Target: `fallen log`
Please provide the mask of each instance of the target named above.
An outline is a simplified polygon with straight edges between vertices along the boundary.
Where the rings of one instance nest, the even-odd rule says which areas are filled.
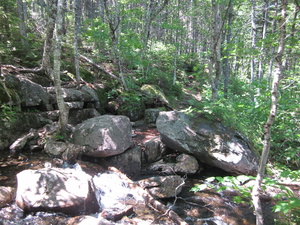
[[[121,79],[112,73],[106,70],[99,65],[95,63],[90,59],[82,55],[79,55],[80,58],[86,61],[101,71],[110,76],[118,80],[119,82],[120,80]]]

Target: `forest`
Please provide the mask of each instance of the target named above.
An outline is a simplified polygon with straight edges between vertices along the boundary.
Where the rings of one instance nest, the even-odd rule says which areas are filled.
[[[1,71],[13,69],[21,73],[36,73],[51,79],[56,89],[58,107],[60,111],[60,127],[62,135],[69,116],[62,99],[61,84],[79,85],[83,83],[100,83],[107,86],[107,98],[121,96],[128,101],[128,108],[136,108],[140,99],[140,88],[145,84],[156,85],[168,98],[168,107],[191,114],[202,113],[245,135],[251,142],[257,155],[261,156],[260,167],[257,179],[257,191],[259,191],[263,177],[268,176],[278,179],[284,178],[300,181],[300,21],[299,15],[300,0],[135,0],[0,0],[0,61]],[[300,200],[292,197],[273,210],[288,213],[294,221],[300,221]],[[0,116],[1,126],[17,109],[8,103],[0,96]],[[254,188],[252,194],[259,225],[260,206],[255,204],[257,195]],[[0,89],[5,89],[5,78],[2,71],[0,77]]]

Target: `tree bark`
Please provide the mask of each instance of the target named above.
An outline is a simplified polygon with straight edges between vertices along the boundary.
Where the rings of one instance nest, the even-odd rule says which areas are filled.
[[[57,5],[53,4],[52,7],[56,6],[57,11],[57,15],[56,17],[54,35],[55,40],[54,45],[53,60],[54,58],[53,71],[53,76],[56,94],[56,98],[59,110],[59,130],[62,134],[63,133],[65,128],[68,123],[68,109],[65,104],[63,97],[63,91],[61,85],[60,75],[61,59],[61,45],[62,41],[63,25],[63,11],[64,1],[66,0],[57,0]]]
[[[26,3],[23,2],[23,0],[17,0],[17,10],[19,18],[19,26],[21,38],[22,47],[25,52],[27,52],[29,47],[29,44],[27,38],[26,23],[25,25],[26,19]]]
[[[229,13],[229,11],[231,7],[231,0],[229,2],[226,10],[223,17],[223,19],[221,15],[221,7],[217,1],[215,0],[211,0],[212,19],[211,26],[211,33],[212,31],[210,47],[211,54],[209,62],[209,72],[211,83],[212,92],[212,96],[211,98],[214,103],[218,98],[218,96],[219,84],[222,71],[221,68],[221,52],[222,34],[224,27],[225,20],[226,20]]]
[[[264,5],[263,25],[262,38],[263,41],[265,40],[267,32],[268,16],[268,12],[269,2],[268,0],[264,0],[265,4]],[[264,41],[263,43],[262,41],[262,45],[260,50],[261,54],[259,59],[258,74],[258,78],[261,79],[262,79],[264,74],[263,73],[263,61],[265,57],[264,45]]]
[[[78,37],[80,30],[80,17],[81,15],[80,10],[81,4],[81,0],[75,0],[74,7],[74,55],[75,67],[76,79],[77,87],[79,87],[80,79],[79,61],[78,43]]]
[[[123,86],[125,90],[128,90],[127,84],[125,78],[123,74],[122,62],[118,48],[119,36],[118,30],[121,22],[121,18],[118,6],[118,0],[113,0],[113,4],[115,8],[115,10],[114,15],[109,9],[107,4],[107,0],[104,0],[103,5],[108,23],[110,30],[110,36],[111,38],[113,51],[116,63],[117,63],[119,72],[119,76],[122,82]]]
[[[41,70],[45,72],[46,76],[47,76],[53,80],[52,73],[51,56],[53,51],[52,46],[53,42],[52,44],[53,33],[55,28],[56,9],[56,5],[55,0],[51,0],[47,1],[48,5],[46,7],[47,12],[48,10],[47,17],[48,17],[47,24],[46,37],[45,37],[43,53],[42,61]]]
[[[229,9],[228,18],[226,37],[226,46],[224,63],[224,96],[227,100],[228,96],[228,90],[230,74],[231,70],[230,71],[229,55],[230,57],[229,49],[230,51],[229,47],[231,40],[231,36],[232,30],[231,25],[232,27],[233,13],[233,6],[230,1]]]
[[[271,135],[271,129],[275,119],[277,113],[278,97],[278,91],[280,80],[282,76],[283,71],[282,64],[282,60],[284,52],[285,45],[286,29],[286,16],[287,0],[281,0],[282,7],[281,10],[281,19],[279,29],[280,27],[280,40],[277,54],[275,59],[276,61],[276,67],[273,74],[273,81],[271,93],[271,98],[272,102],[269,116],[266,123],[264,127],[264,132],[263,151],[261,156],[259,170],[256,179],[255,184],[252,191],[252,197],[255,210],[256,218],[256,225],[263,225],[264,221],[262,208],[260,200],[260,193],[262,181],[264,175],[268,157],[270,151]]]
[[[252,0],[251,13],[251,18],[252,36],[252,41],[251,45],[253,52],[252,58],[251,61],[251,78],[250,76],[251,83],[251,87],[252,91],[251,95],[252,101],[253,103],[255,101],[254,94],[254,88],[253,84],[255,80],[256,76],[256,70],[255,66],[256,58],[254,55],[254,52],[256,48],[257,34],[256,16],[255,10],[256,4],[256,0]]]

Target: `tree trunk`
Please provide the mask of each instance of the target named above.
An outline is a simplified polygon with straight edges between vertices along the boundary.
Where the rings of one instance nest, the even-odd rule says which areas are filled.
[[[221,40],[220,42],[221,37],[220,32],[221,32],[220,28],[221,24],[220,17],[220,6],[215,2],[217,1],[213,0],[211,1],[212,17],[212,28],[211,32],[212,32],[210,48],[211,52],[210,63],[209,62],[210,68],[210,73],[209,71],[210,76],[212,92],[212,98],[211,98],[213,102],[217,100],[218,96],[218,89],[220,74],[220,64]]]
[[[74,55],[75,67],[76,79],[77,87],[79,87],[80,79],[79,61],[78,43],[78,37],[80,30],[80,17],[81,15],[80,10],[81,4],[81,0],[75,0],[74,7]]]
[[[225,20],[226,20],[229,13],[229,11],[231,7],[231,0],[229,2],[226,10],[224,14],[223,19],[221,13],[222,9],[221,5],[215,0],[211,0],[212,19],[211,26],[211,33],[212,31],[210,47],[211,54],[209,62],[209,72],[211,83],[212,92],[212,96],[211,98],[214,103],[218,98],[218,94],[220,78],[222,73],[221,66],[221,52],[222,34],[224,26]]]
[[[56,10],[56,5],[55,0],[49,0],[47,1],[48,5],[46,7],[47,12],[48,10],[47,17],[48,17],[47,24],[46,37],[45,37],[43,53],[41,69],[45,72],[46,76],[47,76],[53,80],[52,74],[51,57],[53,51],[52,46],[53,43],[52,42],[53,34],[55,26]]]
[[[59,131],[63,133],[66,126],[68,122],[68,109],[65,104],[63,97],[63,93],[61,85],[60,75],[61,59],[61,45],[62,41],[63,25],[63,9],[64,1],[66,0],[57,0],[57,6],[56,4],[57,14],[55,24],[54,36],[55,40],[54,45],[53,60],[54,58],[53,72],[53,76],[56,94],[56,98],[59,110]],[[55,7],[55,4],[51,5]]]
[[[144,21],[144,33],[142,37],[142,43],[143,45],[140,54],[142,63],[147,60],[146,59],[145,54],[148,49],[148,43],[151,35],[151,25],[156,16],[162,11],[167,4],[168,4],[169,0],[164,0],[162,4],[160,6],[156,6],[159,4],[154,0],[150,0],[149,4],[148,5],[146,15]],[[147,76],[147,72],[144,72],[148,70],[148,68],[146,68],[145,70],[144,65],[142,65],[142,70],[145,76]],[[150,60],[149,58],[147,61]]]
[[[252,191],[252,197],[255,210],[256,218],[256,225],[263,225],[264,221],[262,208],[260,200],[260,192],[261,188],[262,180],[264,176],[266,165],[270,149],[271,135],[271,129],[275,119],[277,113],[278,97],[278,91],[280,80],[282,76],[283,71],[282,64],[282,60],[285,46],[286,28],[286,16],[287,0],[281,0],[282,7],[281,12],[281,19],[279,29],[280,27],[280,40],[277,54],[275,59],[276,61],[276,67],[273,74],[273,81],[271,95],[272,93],[272,102],[269,116],[266,123],[264,127],[264,135],[263,150],[260,161],[260,164],[255,184]]]
[[[115,8],[115,12],[113,14],[109,9],[107,4],[107,0],[103,1],[103,5],[110,30],[110,36],[112,43],[113,53],[115,58],[116,64],[117,62],[119,72],[119,76],[122,82],[123,86],[125,90],[128,90],[127,84],[123,74],[122,64],[118,47],[119,37],[118,29],[119,29],[121,18],[118,6],[118,1],[116,0],[112,1]]]
[[[272,83],[271,82],[271,77],[273,73],[273,66],[274,58],[273,56],[275,52],[275,47],[272,47],[270,52],[271,58],[269,62],[269,66],[268,79],[268,84]],[[274,2],[275,6],[275,17],[272,22],[272,33],[275,33],[276,32],[277,24],[277,18],[276,20],[278,13],[278,9],[277,11],[278,5],[278,0],[277,0]]]
[[[230,72],[229,55],[230,57],[229,49],[230,51],[229,46],[231,39],[231,33],[232,29],[231,29],[233,17],[233,8],[231,2],[229,6],[228,21],[227,26],[226,41],[226,45],[225,56],[226,56],[224,60],[224,96],[227,100],[228,96],[228,89],[229,83]]]
[[[269,4],[268,0],[264,0],[265,4],[264,5],[264,14],[262,37],[262,41],[263,39],[262,45],[260,50],[261,54],[259,59],[258,74],[258,78],[261,79],[262,79],[264,74],[263,73],[263,61],[265,57],[264,42],[264,41],[266,37],[267,32],[268,16],[268,10]]]
[[[252,0],[251,15],[252,36],[252,41],[251,46],[253,51],[252,55],[251,64],[251,78],[250,76],[251,83],[251,87],[252,91],[251,96],[253,102],[255,101],[254,96],[254,88],[253,84],[256,77],[256,72],[255,65],[256,59],[254,55],[254,52],[256,48],[257,32],[256,17],[255,10],[256,4],[256,0]]]
[[[29,47],[29,44],[27,39],[26,22],[26,3],[23,2],[23,0],[17,0],[17,10],[19,18],[19,24],[21,39],[22,47],[25,52],[27,52]]]

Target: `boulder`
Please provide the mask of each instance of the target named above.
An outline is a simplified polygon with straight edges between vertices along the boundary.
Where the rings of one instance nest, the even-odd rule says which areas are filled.
[[[100,114],[96,109],[92,108],[87,108],[85,109],[71,109],[69,112],[69,118],[68,122],[71,124],[75,125],[81,123],[86,120],[90,118],[96,117],[101,115]]]
[[[200,167],[196,158],[190,155],[184,154],[182,154],[176,157],[176,163],[174,167],[174,171],[177,173],[184,174],[194,174],[202,170]]]
[[[79,154],[85,150],[85,148],[84,146],[76,145],[72,143],[65,142],[59,141],[50,140],[48,141],[47,141],[44,147],[44,150],[48,155],[56,157],[58,156],[62,156],[63,160],[68,163],[71,164],[75,164],[78,154]]]
[[[96,91],[90,87],[86,86],[82,86],[81,89],[81,90],[83,94],[83,98],[82,100],[86,102],[99,102],[99,99]]]
[[[198,172],[198,173],[203,169],[199,164],[195,157],[185,154],[181,154],[176,157],[176,158],[175,162],[165,162],[163,159],[149,165],[147,169],[149,171],[157,173],[166,175],[183,174],[194,174]]]
[[[124,153],[106,158],[106,159],[110,166],[116,167],[117,168],[123,173],[130,177],[135,177],[139,176],[141,172],[142,160],[141,151],[141,147],[139,146],[134,146],[134,147],[127,150]]]
[[[106,173],[101,173],[93,177],[93,181],[95,185],[96,191],[96,195],[100,205],[101,209],[109,210],[114,209],[117,211],[121,211],[127,208],[128,205],[134,205],[138,202],[143,202],[145,201],[142,195],[139,194],[135,189],[131,188],[127,180],[123,179],[121,175],[117,172],[110,172]]]
[[[18,206],[26,212],[46,211],[61,212],[70,215],[79,215],[89,213],[94,213],[98,211],[99,207],[97,200],[94,193],[94,189],[91,176],[83,172],[72,169],[52,168],[44,168],[46,169],[32,170],[25,170],[17,174],[17,181],[18,185],[17,187],[16,202]]]
[[[15,87],[14,88],[19,91],[18,92],[21,99],[21,106],[24,107],[40,107],[40,109],[47,110],[51,109],[49,102],[48,94],[46,89],[40,85],[29,80],[22,76],[17,76],[20,82],[19,81],[19,86]]]
[[[156,120],[159,115],[159,113],[162,111],[159,109],[146,109],[145,112],[145,120],[147,124],[151,124],[156,122]]]
[[[83,215],[84,216],[79,216],[71,218],[67,221],[66,225],[115,225],[115,223],[107,220],[101,217],[99,218],[97,218],[93,216]]]
[[[25,146],[29,142],[35,139],[36,141],[38,137],[38,134],[36,130],[35,129],[31,129],[28,134],[26,134],[16,140],[9,148],[10,149],[10,153],[14,153],[18,151],[21,151]]]
[[[219,121],[211,121],[200,115],[192,116],[176,111],[171,111],[169,112],[161,112],[157,120],[156,124],[162,140],[168,147],[194,156],[201,162],[220,168],[232,174],[241,174],[254,175],[257,173],[258,165],[258,158],[252,149],[248,140],[239,133],[231,129],[224,126]]]
[[[171,176],[161,176],[153,177],[141,180],[138,182],[140,186],[147,189],[153,197],[158,198],[168,198],[177,196],[181,191],[184,183],[184,179],[177,175],[173,175]]]
[[[96,157],[106,157],[120,154],[132,146],[132,129],[130,121],[128,117],[124,116],[103,115],[101,116],[89,119],[76,126],[72,136],[73,141],[75,144],[87,147],[87,150],[83,154]]]
[[[79,90],[76,89],[62,88],[63,96],[65,102],[71,102],[82,101],[83,99],[83,92]],[[55,92],[55,89],[54,90]]]
[[[84,105],[84,102],[82,101],[78,101],[74,102],[65,102],[66,107],[69,109],[82,109]]]
[[[0,208],[5,207],[5,206],[13,201],[15,193],[15,189],[11,187],[0,186]]]
[[[156,161],[162,158],[163,154],[166,152],[166,148],[164,144],[162,142],[160,138],[161,137],[155,137],[145,142],[144,145],[145,147],[143,153],[143,162],[146,163],[151,163]]]
[[[141,87],[141,91],[145,94],[145,99],[146,99],[145,103],[147,108],[153,108],[167,106],[167,107],[169,106],[169,102],[167,98],[163,92],[158,86],[146,84]]]
[[[48,118],[48,114],[45,112],[46,113],[26,112],[20,112],[22,113],[17,113],[13,114],[10,121],[6,123],[6,122],[2,123],[0,127],[0,149],[3,149],[7,148],[14,143],[14,141],[30,131],[30,129],[37,129],[43,127],[44,125],[52,123],[52,121]]]

